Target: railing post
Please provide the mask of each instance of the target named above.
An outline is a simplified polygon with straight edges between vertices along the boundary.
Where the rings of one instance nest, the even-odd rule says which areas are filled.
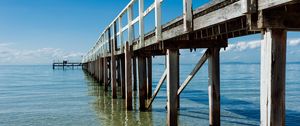
[[[132,43],[133,40],[133,36],[134,32],[133,34],[132,20],[133,17],[132,6],[130,6],[127,8],[128,22],[128,37],[129,47]]]
[[[193,29],[193,21],[192,17],[193,19],[192,15],[193,17],[192,12],[192,0],[183,0],[183,16],[184,22],[183,20],[184,26],[184,31],[187,32],[192,31]]]
[[[144,47],[145,46],[144,41],[144,0],[139,0],[139,32],[140,38],[139,36],[140,43],[140,47]]]
[[[123,54],[124,49],[123,51],[124,46],[123,39],[122,25],[122,17],[121,15],[118,19],[119,29],[119,40],[121,44],[120,50]]]
[[[155,30],[156,36],[156,40],[159,41],[161,40],[161,29],[162,31],[161,24],[161,3],[160,1],[162,0],[155,0],[155,25],[156,29]]]

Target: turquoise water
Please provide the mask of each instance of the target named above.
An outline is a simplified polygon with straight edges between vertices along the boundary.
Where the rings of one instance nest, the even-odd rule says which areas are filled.
[[[134,111],[125,111],[124,101],[120,98],[116,99],[111,99],[110,92],[104,92],[102,87],[89,76],[80,69],[70,70],[52,70],[52,66],[0,66],[0,126],[31,126],[76,125],[80,126],[85,125],[89,126],[126,125],[140,125],[144,126],[151,125],[165,125],[166,121],[166,112],[165,108],[166,100],[166,89],[164,84],[153,104],[152,111],[146,112],[138,112],[138,100],[134,99]],[[246,126],[259,125],[259,64],[221,64],[221,124],[230,126],[235,125],[244,125]],[[179,113],[179,124],[188,126],[199,125],[208,125],[208,108],[207,85],[207,66],[205,65],[199,72],[184,91],[180,97],[181,107]],[[300,64],[287,64],[286,89],[286,125],[292,126],[300,124]],[[157,82],[163,72],[164,65],[153,65],[153,88],[155,88]],[[180,78],[182,82],[194,66],[190,64],[182,64],[180,68],[181,69]],[[134,97],[138,96],[135,92]]]

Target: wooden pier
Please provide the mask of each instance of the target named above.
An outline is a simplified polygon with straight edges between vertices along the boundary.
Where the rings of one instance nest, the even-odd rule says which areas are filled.
[[[83,59],[83,69],[86,70],[104,85],[106,91],[111,90],[112,98],[117,98],[116,82],[120,83],[122,98],[125,98],[125,103],[127,110],[132,110],[132,93],[139,87],[139,107],[142,112],[149,109],[159,90],[164,81],[167,81],[167,124],[171,126],[177,125],[177,113],[180,103],[179,95],[183,92],[185,88],[204,63],[208,60],[208,77],[209,117],[209,124],[213,126],[220,126],[220,118],[220,48],[226,48],[228,39],[252,34],[261,33],[262,37],[261,46],[261,59],[260,122],[261,126],[280,126],[285,125],[285,76],[286,54],[286,37],[287,31],[291,30],[295,31],[300,29],[300,0],[214,0],[192,11],[192,0],[183,0],[182,16],[171,21],[166,24],[161,24],[161,14],[171,12],[161,12],[161,5],[167,0],[156,0],[148,7],[144,8],[144,0],[132,0],[120,13],[105,29],[99,37],[96,43]],[[194,49],[203,47],[206,51],[184,82],[180,85],[179,76],[179,49]],[[152,90],[152,57],[158,55],[166,55],[166,69],[153,93]],[[144,33],[144,17],[148,15],[151,11],[155,11],[155,26],[152,32]],[[138,15],[135,19],[133,15],[133,4],[138,4]],[[134,24],[138,24],[139,35],[135,38],[133,30]],[[127,24],[122,24],[123,18],[126,13]],[[123,34],[126,30],[128,36],[124,39]]]
[[[65,61],[61,62],[53,62],[52,67],[54,69],[59,68],[63,69],[68,68],[74,69],[75,68],[79,68],[80,67],[81,68],[82,67],[82,63],[78,62],[72,62]]]

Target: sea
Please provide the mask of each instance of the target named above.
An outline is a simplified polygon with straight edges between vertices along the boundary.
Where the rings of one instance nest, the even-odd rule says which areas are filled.
[[[73,69],[57,69],[53,70],[51,65],[2,65],[0,68],[0,126],[161,126],[166,125],[166,83],[164,83],[157,97],[154,101],[150,111],[142,112],[139,111],[138,92],[134,92],[133,96],[134,110],[130,111],[126,111],[124,101],[118,91],[118,99],[112,99],[110,91],[104,93],[104,88],[86,72],[79,68]],[[260,123],[260,80],[260,63],[222,63],[220,68],[221,80],[221,126],[258,126]],[[179,125],[184,126],[208,126],[208,86],[207,65],[205,64],[182,93],[180,97],[180,108],[178,112]],[[286,126],[299,126],[300,120],[300,63],[287,63],[286,68]],[[165,65],[161,64],[153,64],[153,89],[154,91],[160,77],[163,73]],[[195,64],[180,64],[180,82],[183,82],[193,68]]]

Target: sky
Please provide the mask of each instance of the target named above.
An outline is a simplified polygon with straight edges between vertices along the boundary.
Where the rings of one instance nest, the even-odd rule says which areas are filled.
[[[82,56],[86,54],[89,49],[94,45],[100,34],[104,29],[119,13],[128,3],[131,0],[0,0],[0,65],[45,64],[51,64],[55,60],[61,60],[63,59],[81,61]],[[221,62],[259,62],[260,58],[260,47],[259,40],[262,38],[260,34],[250,36],[232,39],[229,40],[229,46],[226,50],[221,52]],[[165,23],[182,14],[182,0],[164,0],[162,7],[162,23]],[[287,54],[293,54],[287,56],[288,61],[295,62],[300,61],[300,51],[298,51],[300,46],[300,33],[294,32],[288,32],[288,49]],[[196,57],[200,57],[203,51],[199,49],[195,52],[191,53],[187,50],[181,50],[182,60],[186,63],[198,61],[198,58],[192,58],[193,60],[183,60],[185,59],[191,59],[190,56]],[[154,26],[154,12],[145,18],[145,32],[151,31]],[[193,7],[194,9],[208,2],[210,0],[193,0]],[[153,0],[145,0],[145,9],[149,6]],[[134,10],[137,9],[137,4],[134,4]],[[134,17],[138,14],[134,12]]]

